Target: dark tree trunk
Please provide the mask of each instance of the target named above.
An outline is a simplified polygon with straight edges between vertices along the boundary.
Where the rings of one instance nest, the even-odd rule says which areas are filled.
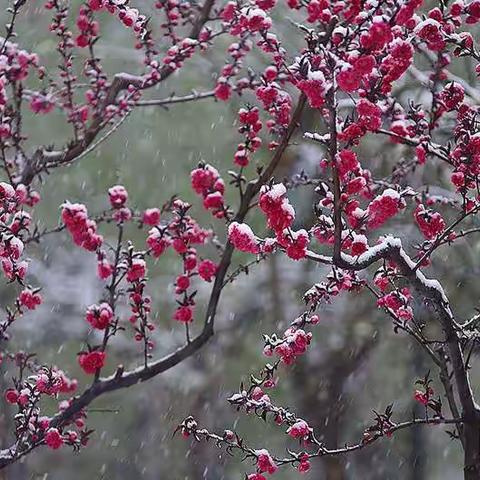
[[[346,480],[345,463],[340,457],[327,457],[324,462],[325,468],[325,480]]]
[[[464,448],[465,452],[464,459],[464,480],[480,480],[480,419],[477,418],[472,421],[464,424],[463,432],[464,436]]]
[[[410,434],[410,459],[409,463],[410,467],[410,480],[422,480],[426,479],[426,467],[425,463],[426,453],[429,450],[426,447],[427,439],[425,434],[425,430],[423,426],[412,427]],[[425,374],[425,370],[428,368],[425,363],[425,358],[422,351],[418,348],[415,348],[414,352],[413,361],[414,373],[416,378],[422,378]],[[421,418],[424,413],[424,409],[418,402],[414,401],[413,404],[413,409],[416,417]]]

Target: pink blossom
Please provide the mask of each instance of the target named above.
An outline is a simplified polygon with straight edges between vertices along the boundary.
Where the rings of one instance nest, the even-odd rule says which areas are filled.
[[[108,189],[108,193],[111,205],[114,208],[120,208],[124,206],[128,199],[128,193],[124,186],[120,185],[116,185]]]
[[[159,209],[157,208],[151,208],[144,211],[142,219],[145,224],[147,225],[154,226],[158,224],[160,220],[161,213]]]
[[[179,309],[178,307],[174,313],[173,319],[177,321],[183,323],[189,323],[193,321],[193,311],[191,307],[189,306],[180,306]]]
[[[381,226],[389,219],[397,214],[400,208],[400,195],[395,191],[391,189],[387,189],[379,196],[374,199],[368,206],[368,226],[371,228],[377,228]]]
[[[360,86],[361,77],[358,74],[354,69],[354,68],[350,66],[342,70],[338,73],[336,78],[339,88],[346,92],[353,92],[357,90]]]
[[[172,244],[171,240],[163,231],[158,228],[154,228],[149,231],[149,234],[147,240],[147,244],[152,251],[153,257],[158,257],[163,254],[166,249]]]
[[[134,258],[131,263],[131,264],[128,270],[126,278],[128,282],[134,282],[140,280],[144,278],[146,274],[146,264],[144,260],[139,258]]]
[[[177,293],[179,293],[183,292],[189,288],[190,284],[190,280],[188,276],[186,275],[181,275],[177,277],[176,281]]]
[[[353,238],[351,245],[351,251],[352,255],[357,256],[362,254],[368,250],[368,243],[367,238],[363,235],[359,235],[355,234],[354,233]]]
[[[198,266],[198,272],[201,278],[208,282],[211,282],[215,276],[217,271],[217,265],[213,262],[210,260],[206,259],[201,262]]]
[[[250,227],[246,224],[242,223],[234,222],[229,225],[228,231],[228,236],[229,240],[233,245],[237,249],[241,251],[254,254],[259,252],[259,246],[254,234]]]
[[[51,95],[34,94],[31,99],[30,103],[30,107],[33,112],[38,114],[39,113],[46,114],[51,112],[55,108],[55,104]]]
[[[416,390],[414,394],[414,399],[418,402],[425,406],[429,404],[430,399],[433,395],[433,389],[430,387],[428,387],[425,392],[424,392],[420,390]]]
[[[365,129],[369,131],[374,131],[378,130],[381,126],[382,122],[382,111],[379,106],[374,104],[367,99],[361,98],[357,104],[358,121],[358,125]]]
[[[287,434],[296,439],[302,439],[307,438],[310,434],[312,430],[307,423],[303,420],[299,420],[293,424],[287,431]]]
[[[445,46],[445,41],[443,38],[442,28],[439,22],[431,17],[416,25],[415,32],[419,37],[426,42],[429,49],[433,51],[438,51],[442,50]]]
[[[297,471],[298,469],[299,473],[306,473],[310,470],[310,466],[309,457],[307,454],[303,454],[302,456],[301,454],[300,460],[301,460],[298,466],[297,467]]]
[[[271,474],[275,473],[278,467],[277,466],[267,450],[266,449],[263,449],[255,451],[257,458],[257,466],[260,472],[265,472]]]
[[[12,404],[16,404],[19,398],[19,392],[15,389],[7,389],[5,393],[5,398],[8,403]]]
[[[343,180],[349,174],[358,172],[359,166],[360,166],[356,154],[350,150],[342,150],[337,156],[337,168],[340,176]]]
[[[62,437],[58,429],[54,428],[49,428],[45,434],[45,442],[47,446],[51,449],[56,450],[60,448],[63,444],[64,442]]]
[[[426,238],[430,240],[436,237],[440,234],[445,230],[446,226],[445,222],[440,213],[436,212],[426,209],[424,205],[420,204],[416,209],[414,215],[417,223],[422,233]]]
[[[104,280],[108,278],[112,275],[113,271],[113,266],[104,258],[102,258],[98,260],[97,265],[97,274],[100,279]]]
[[[216,86],[215,91],[214,89],[215,96],[218,100],[227,101],[231,97],[232,89],[232,88],[228,83],[219,81]]]
[[[320,71],[316,71],[314,72],[310,72],[307,78],[299,81],[297,86],[300,90],[304,92],[308,99],[309,105],[313,108],[319,108],[324,105],[325,97],[326,92],[329,87],[325,80],[324,74]]]
[[[99,305],[92,305],[87,308],[86,315],[85,317],[87,321],[92,327],[96,329],[103,330],[109,326],[114,316],[112,309],[108,304],[104,302]]]
[[[79,354],[78,358],[78,362],[80,366],[86,374],[94,374],[100,369],[104,366],[106,358],[106,353],[99,351],[93,351],[86,353],[84,352]]]
[[[19,302],[28,309],[33,310],[42,303],[42,299],[41,295],[37,292],[35,292],[30,289],[26,288],[20,293],[19,298]]]

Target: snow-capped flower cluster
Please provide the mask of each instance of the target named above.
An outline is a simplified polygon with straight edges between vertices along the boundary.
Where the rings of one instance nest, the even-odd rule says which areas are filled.
[[[224,182],[215,168],[207,164],[202,164],[190,173],[192,187],[197,194],[202,196],[204,208],[211,211],[213,215],[219,218],[224,218],[226,210],[224,203],[224,195],[225,187]]]
[[[247,253],[251,253],[255,254],[260,252],[259,242],[258,241],[250,227],[244,223],[232,222],[228,229],[228,238],[230,242],[236,249]]]
[[[308,99],[309,105],[313,108],[321,108],[324,104],[325,100],[325,96],[331,85],[326,82],[324,74],[319,70],[317,71],[309,71],[307,77],[298,81],[297,86],[300,90],[304,92]]]
[[[439,212],[434,212],[429,209],[426,209],[424,205],[420,203],[417,207],[414,213],[415,218],[416,222],[422,233],[426,238],[430,240],[436,237],[444,231],[446,227],[445,221],[444,220]]]
[[[93,252],[99,249],[103,243],[103,237],[97,233],[97,224],[94,220],[89,218],[87,209],[85,205],[77,203],[71,203],[67,201],[62,206],[62,220],[70,233],[75,244],[89,251]]]
[[[259,118],[259,109],[256,107],[249,107],[245,108],[241,108],[238,113],[239,121],[240,123],[239,132],[245,136],[245,142],[238,145],[237,150],[234,156],[234,163],[241,167],[246,167],[249,163],[249,155],[259,149],[261,145],[261,139],[258,135],[263,125]]]
[[[6,278],[13,281],[17,280],[21,282],[26,276],[28,265],[26,261],[21,258],[24,251],[24,242],[22,239],[27,230],[30,225],[30,215],[22,209],[24,204],[30,204],[30,194],[22,184],[18,185],[16,189],[6,182],[0,182],[0,259],[3,272]]]
[[[85,317],[88,323],[95,329],[101,330],[105,330],[110,324],[113,319],[114,315],[112,309],[109,304],[104,302],[99,305],[92,305],[87,308],[86,315]]]
[[[409,304],[411,297],[410,290],[406,287],[400,290],[395,290],[389,293],[378,299],[377,304],[380,307],[385,308],[391,310],[394,315],[399,319],[403,321],[410,321],[413,317],[413,312],[411,307]]]
[[[42,298],[38,290],[34,290],[30,288],[25,288],[20,294],[18,298],[19,303],[27,308],[27,309],[32,310],[36,309],[42,302]]]
[[[367,223],[369,228],[379,228],[388,220],[393,217],[399,212],[403,205],[401,197],[399,193],[392,189],[386,189],[369,204],[367,210]]]
[[[272,474],[276,472],[278,468],[267,449],[261,449],[254,452],[257,458],[257,467],[259,472]]]
[[[305,354],[312,338],[311,332],[306,333],[303,329],[298,329],[295,327],[290,327],[283,333],[283,338],[279,339],[278,344],[269,342],[264,349],[264,354],[270,357],[273,353],[277,354],[286,365],[290,365],[294,363],[297,357]]]
[[[313,431],[313,429],[309,426],[307,422],[299,418],[293,425],[289,427],[286,433],[294,439],[307,440],[310,436]]]

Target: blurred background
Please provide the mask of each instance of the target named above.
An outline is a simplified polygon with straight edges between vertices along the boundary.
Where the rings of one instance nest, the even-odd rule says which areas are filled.
[[[190,413],[211,431],[232,428],[245,435],[251,445],[281,454],[294,445],[277,426],[262,423],[258,418],[237,413],[225,400],[248,376],[262,368],[262,333],[281,332],[303,309],[302,295],[312,284],[322,280],[326,272],[322,267],[289,260],[276,254],[223,291],[214,339],[196,356],[148,383],[104,397],[92,406],[88,423],[96,430],[89,447],[74,455],[66,447],[56,453],[40,448],[21,463],[0,474],[0,479],[81,480],[85,479],[204,480],[240,479],[253,468],[239,457],[230,458],[211,444],[195,444],[173,435],[176,426]],[[290,407],[317,429],[329,447],[359,440],[375,409],[381,411],[394,402],[395,420],[410,419],[413,411],[421,415],[413,401],[414,382],[433,366],[407,337],[394,333],[389,318],[377,310],[374,299],[365,294],[337,298],[334,304],[323,306],[309,353],[282,377],[273,401]],[[130,191],[130,205],[140,209],[162,205],[173,193],[198,205],[189,183],[189,171],[202,159],[218,168],[226,180],[239,136],[234,125],[237,108],[250,99],[236,99],[228,105],[209,99],[170,108],[153,107],[135,110],[119,130],[96,150],[76,164],[53,172],[39,188],[42,198],[35,218],[46,228],[59,222],[59,205],[65,200],[85,202],[93,215],[107,206],[106,188],[120,182]],[[32,285],[42,285],[45,304],[17,323],[9,350],[23,349],[36,353],[43,362],[56,364],[85,383],[86,379],[74,360],[88,331],[84,315],[85,307],[100,300],[102,286],[96,278],[96,258],[74,247],[66,233],[49,236],[30,250]],[[425,480],[462,478],[460,447],[440,428],[421,428],[401,432],[345,459],[317,460],[307,478],[332,480],[355,479],[384,480],[392,479]],[[461,320],[469,317],[477,303],[478,243],[472,239],[437,255],[430,276],[439,276]],[[154,302],[157,355],[165,354],[183,342],[184,331],[170,319],[174,307],[173,282],[179,266],[168,256],[149,266],[149,290]],[[186,68],[148,95],[151,99],[213,89],[216,72],[222,67],[229,38],[221,37],[214,48],[188,62]],[[102,37],[96,50],[107,71],[140,72],[141,59],[132,47],[130,33],[116,20],[102,13]],[[26,7],[18,24],[19,44],[39,54],[42,62],[52,68],[56,65],[55,38],[48,33],[49,15],[38,0]],[[379,177],[390,172],[395,163],[414,154],[411,149],[374,138],[361,143],[360,159]],[[295,147],[288,150],[277,174],[278,179],[303,171],[317,176],[321,149],[297,136]],[[54,112],[47,117],[29,116],[26,121],[32,145],[53,143],[59,147],[69,134],[62,115]],[[431,183],[439,193],[448,195],[448,173],[433,163],[403,181],[417,187]],[[112,364],[135,365],[142,356],[130,335],[120,335],[112,351]],[[315,195],[311,188],[292,191],[290,198],[298,211],[298,225],[312,224]],[[281,40],[292,53],[303,38],[290,21],[292,15],[279,9],[275,15]],[[397,87],[401,99],[420,102],[428,98],[411,76]],[[0,440],[5,447],[12,442],[11,408],[1,399]],[[388,227],[410,244],[421,239],[414,227],[401,220]],[[470,83],[471,67],[459,58],[452,69]],[[209,292],[204,284],[198,294],[197,329]],[[305,113],[300,130],[313,132],[318,125],[312,112]],[[132,227],[127,233],[140,250],[144,245],[145,235]],[[14,299],[11,287],[1,285],[1,306]],[[194,213],[204,226],[212,225],[212,219],[195,206]],[[291,479],[298,473],[284,468],[274,476],[279,480]],[[148,13],[153,2],[138,0],[135,4]],[[3,371],[1,390],[8,386],[11,372]],[[250,64],[262,65],[262,55],[253,53]],[[427,322],[431,313],[415,305]],[[100,230],[108,240],[111,231],[103,226]],[[265,160],[269,153],[261,150],[257,160]],[[3,10],[0,14],[1,25],[8,21]],[[217,254],[213,248],[207,252],[213,260]],[[81,2],[71,1],[74,12]],[[480,385],[480,378],[474,376],[474,386]],[[223,225],[213,224],[223,233]]]

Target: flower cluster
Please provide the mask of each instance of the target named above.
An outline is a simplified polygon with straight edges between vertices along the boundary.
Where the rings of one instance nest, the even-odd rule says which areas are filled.
[[[297,87],[308,97],[309,105],[313,108],[320,108],[324,105],[325,97],[326,93],[330,87],[326,82],[324,74],[320,71],[309,71],[306,79],[302,79],[297,83]]]
[[[275,473],[278,468],[267,449],[256,450],[255,454],[257,459],[257,467],[259,472],[272,474]]]
[[[408,288],[405,287],[399,290],[395,290],[385,295],[378,299],[377,304],[379,307],[387,309],[391,311],[395,316],[397,318],[403,321],[410,321],[413,317],[413,312],[411,307],[409,304],[412,297]]]
[[[195,244],[204,244],[212,233],[210,231],[202,229],[194,219],[186,213],[191,209],[189,204],[176,199],[172,205],[172,219],[165,225],[158,225],[149,232],[147,243],[151,250],[153,256],[157,257],[163,254],[166,249],[171,246],[177,255],[181,256],[183,267],[183,273],[177,277],[175,284],[176,288],[176,293],[181,297],[177,299],[178,306],[174,313],[173,318],[182,323],[190,323],[193,319],[193,309],[195,305],[194,299],[196,292],[191,290],[191,278],[196,275],[208,282],[212,281],[216,273],[217,267],[215,263],[207,259],[198,262],[197,251],[194,247]],[[193,187],[197,193],[209,195],[205,192],[211,191],[215,184],[223,183],[219,178],[216,170],[208,166],[193,171],[191,177]]]
[[[71,395],[77,390],[77,381],[67,377],[63,371],[55,367],[40,367],[31,362],[31,356],[16,354],[14,361],[24,369],[32,370],[32,374],[23,379],[15,380],[15,387],[7,389],[4,396],[7,403],[17,406],[18,410],[15,421],[17,433],[27,432],[32,441],[36,442],[43,438],[48,448],[59,449],[64,443],[76,447],[87,444],[89,434],[85,428],[85,424],[82,418],[83,412],[79,413],[76,419],[69,421],[65,426],[72,422],[72,429],[63,432],[56,428],[51,428],[51,418],[47,416],[42,416],[41,399],[45,396],[55,398],[64,394]],[[63,409],[65,401],[60,401],[58,408],[59,412]]]
[[[19,303],[23,306],[30,310],[35,310],[42,302],[42,298],[40,294],[38,289],[25,288],[20,294],[18,298]]]
[[[238,115],[240,124],[239,132],[245,135],[245,142],[238,145],[237,150],[234,156],[234,163],[241,167],[246,167],[249,163],[249,155],[259,149],[261,145],[261,140],[258,136],[259,131],[262,129],[262,123],[259,119],[259,109],[256,107],[247,107],[239,110]]]
[[[86,313],[85,318],[92,328],[100,330],[105,330],[110,324],[114,316],[112,309],[108,304],[104,302],[99,305],[92,305],[88,307]]]
[[[307,422],[301,419],[299,419],[287,430],[287,434],[291,436],[292,438],[297,439],[304,440],[308,440],[308,439],[313,431],[313,429],[309,426]]]
[[[367,210],[367,223],[369,228],[379,228],[388,220],[396,215],[403,206],[401,197],[399,193],[392,189],[386,189],[369,204]]]
[[[94,220],[89,218],[87,209],[85,205],[77,203],[71,203],[67,201],[62,206],[62,220],[72,237],[75,244],[89,251],[94,252],[98,250],[103,245],[103,237],[97,233],[97,224]]]
[[[306,333],[303,329],[292,326],[285,331],[282,338],[277,340],[268,339],[267,344],[264,349],[264,354],[270,356],[274,353],[278,355],[284,364],[291,365],[295,362],[296,358],[306,353],[308,347],[312,339],[312,335],[310,332]]]
[[[217,170],[209,164],[200,164],[198,168],[192,170],[190,175],[192,188],[193,188],[195,192],[203,198],[203,205],[205,209],[210,210],[215,217],[222,218],[226,215],[227,211],[224,204],[224,199],[225,185]]]
[[[306,256],[307,247],[309,243],[309,235],[307,231],[303,229],[295,231],[291,228],[295,218],[295,212],[293,207],[286,196],[286,187],[282,184],[277,184],[262,187],[259,199],[259,206],[267,218],[267,224],[276,234],[275,243],[283,248],[288,256],[296,261]],[[266,243],[265,250],[271,249],[274,243],[270,241],[270,244]]]
[[[132,217],[132,212],[126,205],[128,198],[128,193],[124,186],[120,185],[116,185],[108,189],[108,193],[111,206],[114,210],[113,218],[118,222],[124,222],[129,221]]]
[[[444,231],[446,226],[445,222],[440,213],[431,211],[432,210],[425,208],[424,204],[419,204],[414,212],[414,216],[418,226],[425,237],[430,240],[436,237]]]
[[[312,309],[316,308],[320,303],[329,301],[333,297],[335,297],[342,292],[348,292],[355,291],[362,287],[363,283],[354,272],[351,272],[335,268],[326,275],[326,279],[319,283],[314,284],[310,289],[305,292],[304,296],[304,300],[311,305]]]
[[[429,387],[425,390],[427,391],[416,390],[414,394],[414,399],[421,404],[425,406],[427,406],[430,400],[434,393],[433,388]]]
[[[28,266],[26,261],[21,259],[24,249],[23,235],[27,232],[30,225],[30,215],[23,210],[23,205],[30,204],[30,196],[28,191],[23,184],[19,184],[15,190],[9,183],[4,182],[0,182],[0,260],[4,275],[9,280],[13,281],[17,280],[21,282],[25,278]]]
[[[292,105],[292,100],[290,95],[284,90],[280,89],[278,85],[274,82],[270,82],[265,86],[259,86],[256,90],[256,96],[262,103],[264,109],[269,113],[272,118],[265,123],[270,132],[281,131],[288,126]]]
[[[260,252],[260,248],[259,243],[252,230],[247,224],[235,222],[233,222],[229,225],[228,232],[228,239],[237,250],[244,252],[256,254]]]
[[[102,2],[98,2],[90,1],[87,5],[80,8],[76,21],[76,25],[79,31],[79,33],[75,40],[76,45],[81,48],[87,47],[99,36],[99,22],[94,20],[92,12],[101,9],[102,5]]]
[[[102,351],[96,350],[88,352],[81,352],[78,356],[78,362],[80,366],[86,374],[91,375],[95,374],[103,368],[105,364],[106,358],[106,353]]]
[[[276,185],[262,187],[259,200],[259,206],[267,218],[267,225],[274,231],[277,236],[282,237],[285,230],[291,227],[295,218],[295,212],[286,195],[286,187],[282,184],[274,184]]]

